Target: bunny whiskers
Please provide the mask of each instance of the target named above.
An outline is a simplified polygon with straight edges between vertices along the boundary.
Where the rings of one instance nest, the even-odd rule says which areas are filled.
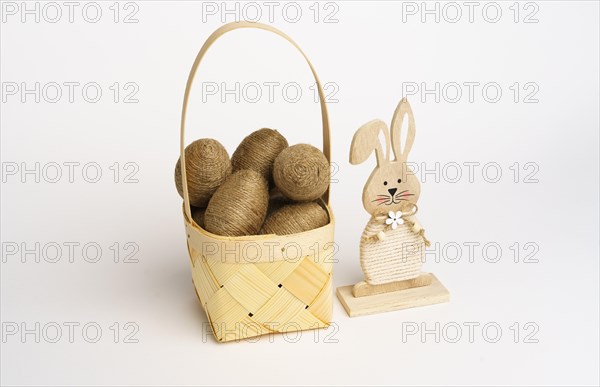
[[[378,195],[379,197],[371,201],[373,202],[377,202],[378,207],[379,206],[385,204],[390,204],[389,202],[393,201],[391,196],[387,195]]]

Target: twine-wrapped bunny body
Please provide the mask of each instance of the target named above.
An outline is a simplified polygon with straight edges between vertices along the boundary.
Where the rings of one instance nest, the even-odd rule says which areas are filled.
[[[365,185],[363,193],[363,206],[372,215],[360,239],[360,263],[365,276],[365,281],[370,285],[378,285],[413,279],[420,276],[425,252],[425,246],[429,244],[424,235],[424,230],[416,219],[417,203],[420,193],[420,183],[406,162],[414,140],[415,132],[414,116],[407,100],[403,99],[395,110],[390,132],[382,120],[374,120],[362,126],[353,137],[349,162],[353,164],[363,163],[374,150],[377,158],[377,165]],[[400,143],[400,132],[404,115],[408,115],[408,131],[404,147]],[[385,136],[385,154],[378,138],[381,133]],[[394,160],[390,160],[390,142],[395,156]]]
[[[426,247],[429,243],[424,236],[424,231],[416,220],[413,215],[403,218],[404,222],[394,228],[384,222],[388,219],[392,219],[390,215],[373,216],[367,224],[360,239],[360,263],[365,276],[365,280],[368,284],[377,285],[397,281],[409,280],[420,275]]]

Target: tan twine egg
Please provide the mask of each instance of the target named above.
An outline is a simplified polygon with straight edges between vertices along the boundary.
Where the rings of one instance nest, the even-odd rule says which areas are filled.
[[[269,198],[267,182],[260,173],[252,170],[240,170],[231,174],[226,180],[215,192],[209,202],[204,216],[205,230],[215,234],[225,236],[235,236],[254,235],[258,233],[265,218],[267,210]]]
[[[270,191],[270,196],[267,214],[267,217],[275,211],[285,205],[294,203],[295,202],[286,197],[276,188],[275,188]]]
[[[273,164],[276,158],[282,150],[288,147],[288,141],[276,130],[266,128],[262,128],[245,137],[233,154],[231,159],[233,171],[248,169],[254,170],[262,174],[264,178],[268,181],[270,185],[274,185],[272,176]]]
[[[216,140],[206,138],[194,141],[185,148],[186,166],[186,171],[189,197],[191,205],[198,207],[206,207],[212,195],[231,173],[231,162],[228,154],[225,148]],[[175,182],[178,193],[183,199],[183,189],[181,171],[181,160],[178,159],[175,169]]]
[[[298,201],[312,201],[322,196],[328,188],[330,179],[330,166],[328,161],[324,154],[318,149],[313,146],[306,144],[298,144],[283,150],[275,160],[273,171],[274,182],[281,192],[288,198]]]
[[[192,206],[191,211],[192,217],[195,223],[202,228],[204,228],[204,215],[206,210],[205,208],[201,208],[195,207]]]
[[[263,225],[261,230],[261,234],[270,234],[285,235],[298,233],[310,230],[324,226],[329,223],[329,216],[325,209],[315,202],[305,202],[285,205],[278,209],[268,216]]]

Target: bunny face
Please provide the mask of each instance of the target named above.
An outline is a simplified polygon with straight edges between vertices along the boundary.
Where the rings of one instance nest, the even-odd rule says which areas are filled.
[[[400,211],[408,204],[416,204],[420,194],[420,183],[406,162],[415,137],[415,127],[413,114],[408,102],[405,97],[397,107],[392,120],[391,131],[391,141],[387,126],[382,120],[374,120],[362,126],[354,135],[351,146],[350,159],[350,164],[358,164],[364,162],[375,150],[377,161],[377,166],[367,181],[363,193],[363,205],[366,211],[373,215],[385,213]],[[401,148],[400,139],[400,134],[403,118],[408,116],[408,131],[405,144]],[[386,141],[385,154],[379,140],[379,133],[383,133]],[[395,160],[390,160],[390,142],[395,156]]]
[[[420,185],[417,178],[407,164],[397,161],[391,161],[375,169],[370,176],[364,189],[362,199],[365,210],[369,213],[374,215],[386,213],[390,211],[399,211],[405,208],[406,204],[416,204],[420,194]]]

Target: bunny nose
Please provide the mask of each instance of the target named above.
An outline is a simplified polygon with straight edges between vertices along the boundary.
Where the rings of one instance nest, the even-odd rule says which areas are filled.
[[[393,189],[388,189],[388,192],[392,195],[393,195],[397,192],[397,188],[391,188]]]

